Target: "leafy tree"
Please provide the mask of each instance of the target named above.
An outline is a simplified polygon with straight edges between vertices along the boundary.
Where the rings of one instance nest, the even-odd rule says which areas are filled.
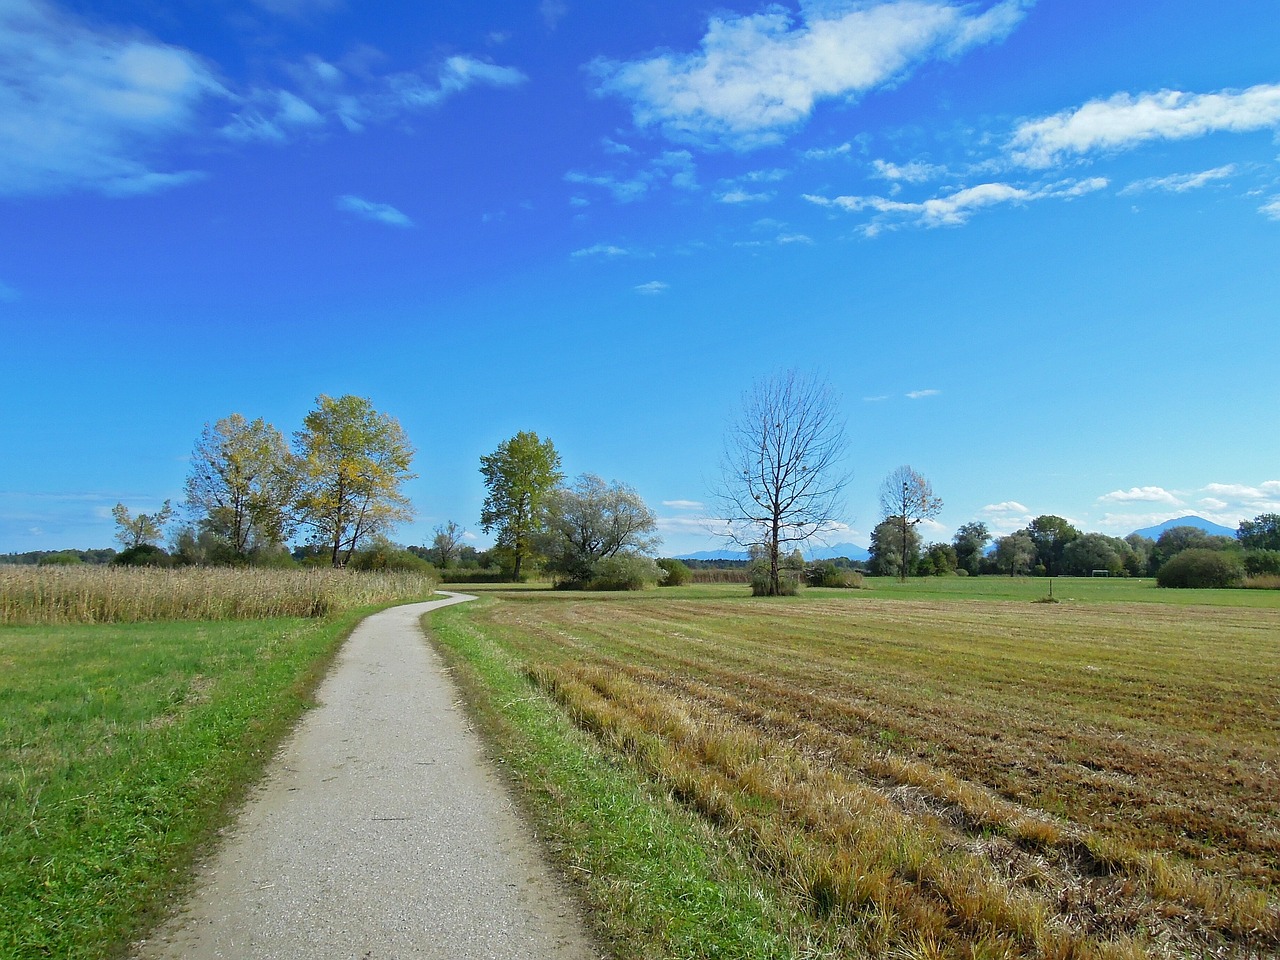
[[[1213,535],[1198,527],[1190,525],[1181,525],[1165,529],[1157,539],[1151,553],[1151,563],[1157,573],[1172,558],[1189,549],[1208,550],[1233,550],[1239,548],[1239,542],[1233,537]]]
[[[459,557],[465,531],[455,522],[450,520],[446,523],[439,525],[434,528],[435,535],[432,548],[433,558],[441,570],[448,568]]]
[[[1043,567],[1047,576],[1056,576],[1062,572],[1062,556],[1067,545],[1081,535],[1080,531],[1063,518],[1052,515],[1043,515],[1034,519],[1025,530],[1035,547],[1036,563]]]
[[[1251,520],[1243,520],[1238,527],[1237,537],[1241,544],[1250,549],[1280,551],[1280,514],[1270,513],[1260,515]]]
[[[638,556],[651,553],[660,542],[655,535],[656,517],[632,487],[616,482],[607,485],[599,476],[584,474],[571,486],[555,490],[548,502],[548,531],[546,553],[549,559],[548,569],[575,585],[587,585],[597,578],[597,569],[602,561],[617,556]]]
[[[135,516],[121,503],[117,503],[112,509],[112,517],[118,528],[114,538],[127,550],[143,546],[156,546],[164,536],[164,529],[173,517],[174,512],[169,500],[165,500],[159,510],[152,514],[140,513]]]
[[[1182,551],[1162,565],[1157,577],[1157,583],[1160,587],[1179,588],[1225,588],[1238,586],[1243,582],[1244,570],[1241,558],[1236,554],[1214,549],[1192,547]]]
[[[1131,576],[1145,576],[1151,574],[1150,562],[1155,543],[1152,539],[1136,533],[1125,536],[1124,540],[1131,552],[1126,559],[1126,568]]]
[[[1120,575],[1126,571],[1125,558],[1132,551],[1124,541],[1097,533],[1087,533],[1065,545],[1062,556],[1062,573],[1074,576],[1090,576],[1095,570],[1106,570],[1111,576]]]
[[[413,511],[401,485],[416,475],[409,470],[414,453],[401,426],[394,418],[377,412],[368,399],[347,395],[335,399],[321,394],[316,407],[304,420],[304,429],[295,434],[300,490],[296,503],[298,522],[311,528],[311,543],[324,547],[332,567],[343,567],[363,543],[392,529],[395,524],[412,519]]]
[[[918,573],[923,576],[940,576],[955,573],[958,568],[958,560],[956,550],[951,544],[939,543],[932,543],[926,547],[923,554],[916,567]]]
[[[489,491],[482,508],[481,523],[484,532],[497,531],[496,547],[510,557],[513,579],[520,580],[524,563],[532,556],[536,537],[544,530],[549,499],[563,477],[560,468],[560,457],[550,440],[541,440],[536,433],[523,431],[502,442],[494,453],[481,458],[481,472]]]
[[[1035,543],[1026,531],[1019,531],[1012,534],[995,540],[995,557],[998,569],[1008,572],[1011,577],[1028,571],[1036,560],[1037,554]]]
[[[942,500],[934,495],[929,481],[908,465],[903,465],[886,477],[881,486],[880,497],[882,516],[896,518],[900,528],[899,534],[900,556],[909,555],[908,542],[908,529],[936,516],[943,505]],[[910,564],[900,564],[899,577],[905,582],[910,573]]]
[[[963,524],[956,532],[953,538],[953,542],[957,563],[957,569],[963,569],[972,575],[980,573],[980,565],[986,549],[992,538],[991,532],[985,523],[978,521]]]
[[[847,476],[840,466],[845,446],[844,420],[840,417],[835,395],[827,384],[792,371],[757,381],[744,396],[739,416],[726,434],[720,486],[716,494],[729,539],[751,551],[758,551],[763,570],[761,585],[764,595],[776,596],[784,593],[782,572],[785,549],[799,545],[834,528]]]
[[[900,518],[891,516],[884,519],[874,528],[871,535],[869,568],[872,576],[893,576],[902,578],[902,567],[914,568],[918,560],[921,546],[921,538],[912,524],[906,527],[908,533],[904,563],[902,532],[904,528]]]
[[[659,568],[665,573],[665,577],[661,580],[661,586],[684,586],[692,580],[692,570],[683,562],[674,558],[661,558],[656,561]]]
[[[297,471],[282,434],[260,418],[249,423],[239,412],[206,426],[194,448],[191,472],[186,482],[186,506],[198,517],[199,527],[223,543],[229,560],[242,561],[258,550],[282,544],[294,530],[288,512],[295,494]]]

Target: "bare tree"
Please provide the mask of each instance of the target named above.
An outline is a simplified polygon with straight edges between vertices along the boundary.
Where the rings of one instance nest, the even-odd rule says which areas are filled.
[[[900,525],[903,562],[900,567],[899,574],[901,580],[906,581],[908,574],[908,541],[910,528],[937,515],[943,504],[941,499],[934,496],[931,485],[927,479],[907,465],[903,465],[891,473],[882,484],[879,498],[884,518],[894,518]]]
[[[787,545],[799,545],[834,528],[848,474],[841,467],[845,445],[845,424],[830,386],[814,378],[790,371],[757,381],[744,396],[741,413],[726,435],[721,484],[717,496],[729,539],[755,553],[768,565],[767,595],[782,594],[781,557]]]
[[[446,523],[438,525],[434,528],[433,548],[439,566],[442,570],[448,568],[452,560],[457,557],[463,544],[465,530],[455,522],[451,520]]]

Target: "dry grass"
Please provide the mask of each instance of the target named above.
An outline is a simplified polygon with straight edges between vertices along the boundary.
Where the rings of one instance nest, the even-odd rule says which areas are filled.
[[[1280,615],[1271,610],[1097,604],[1091,606],[819,599],[782,603],[724,600],[561,598],[527,594],[476,611],[521,653],[529,675],[582,725],[726,834],[849,955],[1080,958],[1204,955],[1251,957],[1280,954],[1280,674]]]
[[[436,587],[432,580],[416,574],[355,572],[332,570],[276,570],[209,568],[162,569],[117,567],[35,567],[0,565],[0,625],[35,625],[121,623],[175,620],[232,620],[289,617],[320,617],[357,607],[428,596]]]

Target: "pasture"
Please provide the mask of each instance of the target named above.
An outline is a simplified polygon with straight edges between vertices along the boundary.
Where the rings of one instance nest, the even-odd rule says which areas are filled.
[[[1201,597],[1119,581],[1057,581],[1058,604],[1037,603],[1046,582],[983,578],[898,584],[870,580],[871,589],[768,600],[745,597],[742,587],[704,586],[620,596],[511,591],[436,616],[436,633],[470,685],[472,700],[506,752],[571,870],[579,873],[622,956],[711,956],[673,934],[682,923],[647,920],[631,907],[638,878],[666,872],[669,887],[710,863],[726,900],[759,901],[761,922],[785,930],[786,947],[732,947],[732,931],[716,949],[737,956],[1022,957],[1272,956],[1280,951],[1280,616],[1269,592],[1220,590]],[[607,839],[567,817],[577,780],[551,781],[540,764],[522,764],[521,725],[501,718],[531,698],[566,720],[563,740],[629,774],[676,833],[703,847],[703,857],[648,865],[612,860]],[[509,686],[499,699],[484,694],[499,681]],[[1008,590],[1035,592],[1000,600]]]
[[[0,569],[0,622],[33,624],[0,626],[0,882],[0,958],[103,958],[119,956],[167,906],[168,898],[185,883],[192,858],[207,844],[309,701],[311,691],[348,632],[364,614],[393,599],[419,599],[432,591],[432,582],[326,572],[107,570]],[[292,609],[293,617],[264,613]]]

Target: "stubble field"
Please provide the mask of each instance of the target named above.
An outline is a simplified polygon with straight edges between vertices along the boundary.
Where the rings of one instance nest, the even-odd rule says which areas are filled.
[[[1276,609],[1125,602],[1034,604],[1024,600],[890,599],[815,591],[795,600],[754,601],[727,586],[619,597],[508,593],[459,612],[602,748],[691,814],[758,874],[760,886],[797,919],[789,934],[798,954],[913,957],[1275,956],[1280,953],[1280,617]]]

